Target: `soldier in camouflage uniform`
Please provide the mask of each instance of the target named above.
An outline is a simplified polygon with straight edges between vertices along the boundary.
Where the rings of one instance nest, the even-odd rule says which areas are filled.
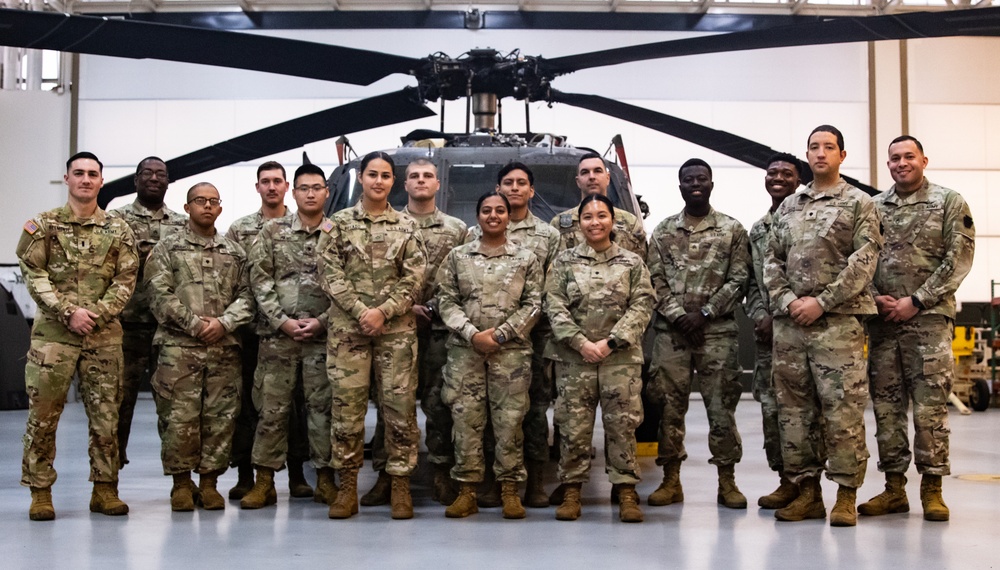
[[[799,486],[800,496],[774,514],[778,520],[795,521],[826,516],[819,480],[825,464],[814,441],[816,422],[821,423],[827,458],[827,477],[839,484],[837,501],[831,514],[832,526],[856,525],[856,490],[863,482],[868,456],[865,442],[864,411],[868,398],[862,317],[876,313],[869,287],[882,245],[878,211],[869,196],[841,179],[838,171],[845,156],[842,133],[834,127],[822,124],[809,135],[807,157],[815,178],[805,190],[786,199],[779,207],[765,255],[764,279],[773,312],[773,375],[782,439],[782,457],[786,476]]]
[[[318,481],[314,501],[327,503],[335,497],[334,473],[330,464],[330,387],[326,372],[326,335],[329,301],[320,283],[318,242],[321,236],[332,230],[334,224],[322,214],[328,193],[325,173],[317,166],[307,163],[295,171],[293,191],[297,209],[294,214],[266,222],[249,251],[250,280],[260,313],[270,333],[261,338],[253,399],[259,415],[252,456],[257,473],[255,485],[241,500],[241,508],[254,509],[277,503],[273,472],[284,467],[288,450],[290,413],[296,391],[304,394],[311,458],[318,471]]]
[[[185,216],[166,207],[163,201],[169,182],[168,170],[163,160],[157,157],[146,157],[137,166],[134,181],[137,196],[135,202],[108,212],[113,216],[118,217],[126,221],[134,233],[139,257],[139,268],[135,291],[120,316],[123,332],[123,354],[124,360],[122,401],[119,411],[118,435],[120,461],[122,466],[128,463],[126,450],[139,389],[142,384],[150,379],[156,359],[153,349],[153,338],[156,328],[156,321],[149,307],[149,294],[143,283],[145,263],[152,248],[165,235],[183,228],[186,224]]]
[[[332,466],[340,472],[341,487],[329,510],[330,518],[348,518],[358,511],[357,474],[363,463],[364,416],[367,410],[370,385],[374,382],[378,396],[377,404],[385,420],[386,471],[391,477],[392,518],[412,519],[413,513],[408,480],[416,466],[419,436],[416,414],[416,320],[411,307],[422,286],[426,263],[417,223],[410,217],[392,209],[387,200],[395,179],[393,162],[386,153],[376,152],[365,156],[360,164],[359,179],[364,192],[354,207],[337,212],[333,217],[334,227],[321,245],[324,289],[331,299],[327,352],[327,367],[332,389]]]
[[[152,381],[161,438],[161,458],[165,474],[172,476],[171,507],[174,511],[193,511],[196,498],[205,509],[216,510],[225,508],[225,501],[216,489],[217,477],[226,470],[230,458],[233,433],[240,406],[240,363],[238,327],[252,321],[254,304],[249,284],[245,253],[237,243],[217,233],[214,223],[222,209],[217,189],[209,183],[198,183],[188,191],[185,211],[190,215],[187,227],[164,238],[154,247],[147,263],[145,279],[151,295],[151,307],[159,323],[153,343],[159,347],[158,363]],[[191,470],[200,474],[200,484],[196,493],[191,477]]]
[[[886,474],[885,491],[857,508],[863,516],[908,512],[909,506],[905,490],[905,474],[913,457],[922,479],[920,490],[925,520],[946,521],[951,515],[941,496],[941,477],[950,474],[949,454],[948,397],[952,388],[953,370],[952,337],[956,307],[955,292],[972,267],[975,245],[975,228],[969,207],[959,193],[929,182],[923,175],[928,161],[920,142],[909,136],[901,136],[890,143],[888,166],[895,186],[874,199],[883,217],[886,244],[880,255],[873,283],[880,317],[870,323],[869,367],[871,395],[876,417],[879,457],[878,468]],[[907,433],[907,410],[910,400],[913,406],[914,439],[912,456]]]
[[[229,490],[229,499],[240,500],[255,485],[251,458],[258,417],[254,399],[255,373],[259,356],[260,337],[272,332],[259,312],[254,323],[240,328],[238,332],[241,338],[242,404],[234,435],[231,465],[238,468],[239,479],[236,485]],[[283,201],[289,185],[283,165],[273,161],[262,163],[257,169],[256,189],[261,198],[261,208],[256,212],[238,219],[227,229],[226,238],[236,241],[247,253],[266,221],[286,217],[289,213]],[[305,480],[302,465],[309,457],[304,410],[304,396],[301,390],[296,390],[290,415],[288,433],[288,455],[287,459],[290,495],[294,497],[313,497],[313,490]]]
[[[493,469],[500,484],[504,518],[519,519],[526,515],[517,493],[518,482],[525,479],[522,423],[529,406],[528,388],[530,383],[531,342],[530,330],[541,314],[542,277],[540,265],[533,252],[506,239],[510,208],[507,198],[495,191],[480,197],[476,208],[481,237],[452,250],[442,265],[437,276],[439,309],[443,320],[452,333],[448,341],[448,359],[441,399],[452,409],[456,463],[451,475],[460,483],[459,496],[446,510],[447,517],[465,517],[477,512],[475,485],[483,481],[485,470],[483,438],[488,417],[491,421],[496,441]]]
[[[545,366],[543,355],[552,332],[544,313],[531,331],[532,347],[532,373],[529,394],[530,405],[523,424],[525,446],[524,457],[527,473],[524,504],[532,508],[546,507],[550,504],[543,485],[544,468],[549,456],[549,434],[547,412],[554,395],[553,380],[550,369]],[[507,229],[507,237],[515,245],[532,251],[542,266],[543,286],[544,276],[560,249],[560,233],[530,212],[530,203],[535,193],[533,172],[526,164],[511,161],[498,172],[496,191],[504,195],[510,203],[510,223]],[[495,478],[487,467],[487,493],[478,497],[480,506],[497,506],[499,499],[496,485],[488,484]],[[482,236],[481,227],[471,227],[467,242]],[[487,425],[487,458],[491,457],[490,443],[494,435]]]
[[[122,331],[118,318],[133,291],[139,266],[132,232],[124,221],[108,216],[97,204],[97,195],[103,183],[103,166],[94,154],[83,152],[69,158],[64,179],[69,191],[68,203],[26,222],[16,251],[26,286],[37,307],[25,369],[25,380],[29,406],[24,443],[21,484],[30,487],[32,500],[29,510],[30,520],[51,520],[55,518],[50,489],[57,477],[54,467],[56,430],[74,374],[80,375],[80,388],[89,424],[90,479],[94,484],[89,510],[107,515],[125,515],[129,507],[116,496],[119,464],[117,432],[118,412],[121,397]]]
[[[709,421],[709,446],[712,457],[709,462],[717,466],[719,481],[717,502],[728,508],[746,508],[746,499],[735,484],[734,467],[742,458],[742,442],[736,426],[735,412],[742,390],[737,354],[737,328],[733,312],[745,295],[751,263],[749,240],[746,231],[738,221],[713,209],[709,201],[713,187],[711,167],[701,159],[689,159],[679,169],[680,191],[686,206],[681,212],[662,221],[654,230],[647,262],[657,294],[657,314],[654,323],[655,335],[651,366],[652,377],[647,388],[650,401],[662,406],[657,463],[664,467],[664,481],[648,500],[649,505],[664,505],[684,501],[678,470],[687,456],[684,444],[685,428],[684,417],[689,407],[691,384],[696,373]]]
[[[581,198],[593,194],[607,195],[610,178],[610,171],[607,164],[601,156],[595,153],[586,153],[579,161],[576,182],[581,192]],[[642,220],[628,212],[615,208],[615,231],[618,238],[618,245],[646,259],[648,245]],[[550,224],[560,232],[560,242],[559,251],[570,249],[586,241],[580,226],[577,208],[572,208],[554,217]]]
[[[749,236],[752,252],[753,269],[750,278],[745,307],[746,314],[753,321],[756,344],[754,373],[752,387],[754,398],[761,403],[765,454],[770,468],[780,475],[780,485],[773,493],[759,498],[758,505],[763,508],[772,509],[783,508],[798,496],[798,487],[785,476],[783,465],[777,403],[771,374],[772,362],[772,315],[768,293],[763,280],[764,255],[775,213],[785,198],[795,193],[800,184],[801,163],[793,155],[781,153],[769,158],[765,176],[765,189],[771,199],[771,208],[752,226]],[[815,432],[818,436],[818,426]]]
[[[614,206],[605,196],[591,195],[583,199],[578,214],[587,242],[558,254],[546,281],[545,310],[552,324],[553,340],[548,344],[546,356],[556,361],[556,421],[560,427],[559,478],[565,486],[564,501],[555,514],[558,520],[574,520],[581,515],[580,497],[581,485],[589,479],[590,454],[596,408],[600,404],[605,435],[606,471],[612,484],[619,486],[620,519],[624,522],[641,522],[643,518],[635,488],[640,479],[635,433],[643,418],[641,395],[642,339],[653,310],[654,294],[648,269],[641,258],[613,243]]]

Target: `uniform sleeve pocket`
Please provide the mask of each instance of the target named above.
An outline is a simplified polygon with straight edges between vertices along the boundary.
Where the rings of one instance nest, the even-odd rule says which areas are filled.
[[[924,376],[944,373],[949,371],[953,366],[953,361],[951,353],[947,352],[925,355],[923,361],[923,372]]]

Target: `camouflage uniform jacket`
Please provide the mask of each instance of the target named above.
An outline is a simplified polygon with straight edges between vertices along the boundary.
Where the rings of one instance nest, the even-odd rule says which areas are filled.
[[[352,208],[341,210],[333,215],[334,227],[320,245],[323,269],[322,286],[332,300],[330,312],[330,332],[358,332],[358,320],[368,308],[379,308],[386,317],[385,334],[415,330],[415,318],[410,310],[415,299],[420,293],[426,269],[426,259],[417,224],[412,218],[389,207],[381,215],[368,214],[360,201]]]
[[[879,214],[874,202],[868,195],[841,179],[835,188],[823,192],[815,191],[812,181],[804,190],[785,199],[776,214],[767,248],[764,273],[765,284],[769,292],[772,310],[775,315],[788,315],[788,304],[803,296],[814,296],[825,312],[843,314],[876,314],[876,307],[869,287],[883,244]]]
[[[875,203],[882,215],[882,223],[885,228],[885,246],[880,254],[874,280],[875,290],[881,295],[891,295],[897,299],[914,295],[925,308],[921,313],[943,315],[955,320],[955,293],[972,268],[972,258],[976,251],[976,229],[968,205],[959,193],[929,182],[924,177],[924,184],[915,192],[905,198],[896,193],[895,186],[875,197]]]
[[[426,266],[425,277],[422,289],[414,300],[415,304],[436,306],[434,298],[436,287],[436,277],[437,271],[450,250],[461,244],[467,230],[466,224],[458,218],[444,214],[439,210],[435,209],[434,213],[427,215],[416,215],[409,212],[408,208],[404,208],[403,213],[408,215],[414,219],[418,226],[417,232],[421,239],[424,246],[426,257]]]
[[[151,307],[159,323],[154,339],[155,345],[188,346],[206,346],[196,335],[202,324],[199,317],[217,317],[228,333],[217,345],[239,345],[238,335],[233,334],[237,327],[251,322],[253,315],[253,297],[250,291],[245,251],[237,243],[218,234],[210,238],[201,237],[186,226],[183,231],[172,233],[160,241],[153,249],[147,264],[145,279],[151,293]]]
[[[163,205],[154,212],[137,201],[108,212],[109,216],[118,217],[125,220],[134,233],[139,259],[139,268],[134,293],[120,316],[121,322],[156,324],[156,320],[150,309],[150,295],[144,284],[144,271],[146,262],[153,246],[170,233],[183,229],[187,222],[187,216],[173,211]]]
[[[643,364],[642,338],[652,314],[655,297],[648,269],[641,258],[615,244],[603,252],[596,252],[589,244],[585,243],[559,253],[548,275],[545,288],[545,312],[552,324],[553,338],[546,346],[545,357],[559,361],[580,362],[579,350],[587,340],[594,342],[613,337],[620,345],[601,364]]]
[[[753,224],[749,236],[752,258],[752,270],[749,275],[749,283],[746,298],[745,309],[746,315],[756,323],[760,323],[765,317],[772,315],[770,307],[770,300],[767,288],[764,283],[763,276],[765,254],[775,213],[769,210],[766,214]]]
[[[665,219],[654,229],[648,259],[648,265],[657,296],[657,311],[669,324],[689,312],[701,310],[707,312],[710,319],[730,316],[746,294],[751,263],[749,239],[744,227],[736,220],[711,208],[708,214],[693,228],[686,226],[684,210]]]
[[[529,211],[528,216],[524,219],[516,222],[512,221],[508,224],[507,237],[514,245],[531,250],[542,265],[543,272],[547,272],[553,261],[560,251],[560,233],[551,226],[540,219]],[[465,243],[481,238],[482,234],[481,228],[477,225],[470,228]]]
[[[259,234],[265,223],[272,219],[280,218],[265,218],[261,209],[256,212],[240,218],[233,222],[226,232],[225,237],[238,243],[248,255],[254,241]],[[253,306],[254,318],[251,331],[258,336],[264,336],[271,332],[269,324],[264,320],[261,313]],[[286,206],[284,217],[294,215]]]
[[[536,257],[532,252],[509,241],[499,248],[486,248],[478,239],[452,250],[439,270],[437,277],[439,306],[442,318],[452,333],[447,344],[469,346],[475,333],[494,328],[507,339],[501,347],[531,347],[530,332],[540,316],[543,277],[541,268]]]
[[[118,317],[133,292],[139,265],[132,231],[124,221],[109,216],[99,207],[91,218],[78,219],[68,205],[42,213],[26,223],[16,250],[22,275],[31,296],[38,306],[31,336],[33,340],[51,341],[89,349],[121,343],[122,331]],[[96,327],[89,335],[83,336],[71,332],[68,327],[70,316],[81,306],[97,314]]]
[[[285,217],[271,220],[265,223],[248,253],[248,258],[251,288],[257,301],[257,308],[269,334],[278,333],[282,325],[289,319],[317,318],[326,330],[328,320],[329,298],[322,289],[318,245],[321,235],[328,234],[333,228],[333,222],[325,217],[317,227],[306,228],[296,213]]]
[[[644,260],[647,256],[648,246],[642,220],[627,211],[615,208],[614,213],[614,229],[617,243],[622,247],[637,254]],[[550,224],[560,232],[560,244],[559,251],[573,248],[579,244],[586,243],[579,221],[578,208],[572,208],[554,217]]]

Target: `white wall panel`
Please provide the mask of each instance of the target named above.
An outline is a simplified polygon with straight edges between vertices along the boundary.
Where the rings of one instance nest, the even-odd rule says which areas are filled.
[[[79,108],[79,128],[78,149],[94,152],[107,165],[118,165],[134,163],[146,155],[155,154],[157,136],[160,132],[157,113],[157,103],[153,101],[81,101]],[[135,154],[146,152],[141,157]]]
[[[958,169],[983,169],[987,163],[986,152],[988,136],[995,133],[988,133],[985,126],[986,115],[984,106],[973,105],[915,104],[910,107],[910,133],[920,139],[923,144],[928,157],[932,159],[937,168]]]
[[[1000,42],[997,38],[981,38],[965,37],[916,40],[908,41],[908,55],[911,102],[926,104],[936,103],[957,104],[1000,104]]]

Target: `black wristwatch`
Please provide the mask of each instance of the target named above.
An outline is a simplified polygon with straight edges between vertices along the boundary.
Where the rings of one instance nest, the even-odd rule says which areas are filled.
[[[911,295],[910,297],[913,305],[920,310],[924,310],[927,308],[926,307],[915,295]]]
[[[612,350],[617,350],[621,346],[617,338],[610,336],[607,341],[608,347]]]

